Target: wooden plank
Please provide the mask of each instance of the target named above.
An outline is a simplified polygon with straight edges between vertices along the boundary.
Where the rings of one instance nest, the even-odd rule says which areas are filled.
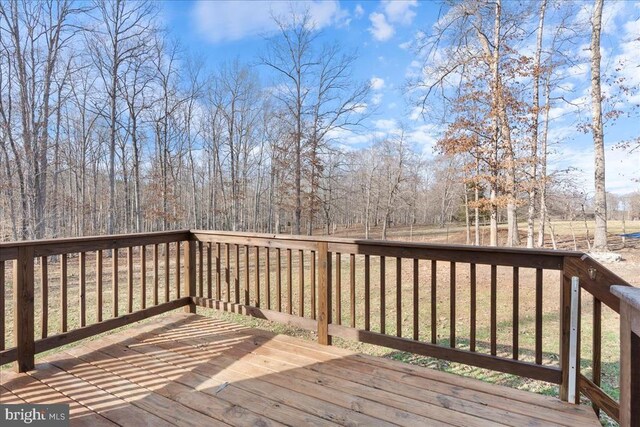
[[[181,282],[181,259],[180,261],[181,255],[181,242],[176,242],[175,269],[174,274],[175,272],[175,282],[176,296],[178,299],[181,298],[181,287],[182,289]],[[195,273],[196,264],[195,263],[195,252],[194,257],[192,264],[194,273]],[[195,286],[195,279],[194,277],[193,285]],[[195,290],[194,292],[193,296],[195,294]]]
[[[97,322],[101,322],[103,317],[103,251],[99,249],[96,253],[96,314],[96,318]]]
[[[602,410],[613,419],[617,422],[620,422],[620,404],[617,402],[603,391],[600,387],[583,375],[578,375],[578,385],[580,392],[584,394],[593,404],[593,405]]]
[[[380,258],[380,333],[385,334],[386,312],[385,313],[386,307],[386,259],[383,255]]]
[[[365,255],[364,264],[364,328],[366,331],[370,331],[370,260],[369,255]]]
[[[213,278],[212,251],[212,247],[209,241],[206,246],[207,256],[207,297],[212,299],[213,291]]]
[[[41,334],[41,338],[46,338],[48,334],[48,308],[49,304],[48,297],[49,284],[48,267],[48,257],[41,257]],[[0,319],[4,319],[4,262],[0,260]],[[0,350],[4,349],[5,336],[4,335],[4,320],[0,320]]]
[[[519,356],[519,267],[513,267],[513,276],[512,309],[512,356],[514,360],[518,360]]]
[[[396,258],[396,336],[401,337],[402,335],[402,277],[401,279],[402,271],[402,258]]]
[[[16,356],[16,372],[25,372],[34,369],[34,254],[33,247],[27,246],[18,247],[18,257],[13,263],[13,296],[14,318],[14,342],[17,349]]]
[[[431,343],[436,345],[437,339],[437,262],[434,258],[431,262],[431,293],[430,297],[431,307]]]
[[[292,311],[293,303],[293,297],[292,286],[293,288],[292,279],[292,253],[291,249],[287,249],[287,293],[288,301],[287,310],[288,314],[292,314],[293,310]]]
[[[569,341],[570,337],[571,285],[571,278],[561,273],[560,290],[560,300],[559,304],[560,310],[560,347],[559,351],[560,367],[562,374],[562,378],[559,390],[559,396],[562,401],[568,401],[569,367]]]
[[[331,345],[332,338],[329,334],[329,326],[332,321],[331,317],[332,313],[332,298],[331,293],[332,289],[331,278],[331,255],[328,251],[328,245],[324,242],[318,242],[318,262],[319,266],[318,275],[319,297],[319,304],[318,323],[317,328],[318,332],[318,343],[324,345]]]
[[[133,248],[128,246],[127,251],[127,307],[128,313],[133,312],[133,301],[134,297],[133,292],[133,271],[134,267],[133,262]]]
[[[304,317],[304,307],[305,295],[304,291],[305,289],[304,266],[304,251],[299,249],[298,254],[298,295],[299,299],[298,304],[298,314],[300,317]]]
[[[470,351],[475,353],[476,349],[476,344],[477,304],[477,269],[475,263],[471,263],[470,266]]]
[[[244,304],[249,306],[250,302],[250,264],[249,253],[250,249],[248,245],[244,245],[244,286],[243,290],[244,296]]]
[[[215,309],[217,310],[259,318],[316,332],[318,326],[318,322],[312,319],[304,318],[298,316],[262,308],[229,302],[221,301],[198,297],[195,297],[191,299],[198,306]]]
[[[335,276],[335,317],[334,321],[339,325],[341,324],[342,312],[342,293],[341,268],[342,270],[341,254],[336,252],[335,257],[336,257]]]
[[[79,303],[80,325],[82,327],[86,325],[86,253],[81,251],[80,255],[79,268]]]
[[[456,263],[451,261],[450,266],[450,333],[449,344],[451,348],[455,348],[456,344]]]
[[[350,254],[350,305],[351,323],[351,327],[354,328],[356,327],[356,296],[355,263],[355,254]]]
[[[191,303],[191,299],[187,297],[160,304],[149,308],[106,320],[80,328],[69,331],[64,333],[53,335],[35,342],[35,350],[37,354],[51,349],[87,338],[139,321],[173,310],[183,307]]]
[[[146,289],[147,287],[147,253],[146,246],[141,246],[140,249],[141,276],[141,291],[140,289],[141,295],[140,294],[141,302],[141,308],[144,309],[146,308],[147,291]]]
[[[413,259],[413,339],[418,341],[419,337],[419,259]]]
[[[344,326],[329,325],[329,334],[346,339],[356,339],[360,342],[377,345],[417,354],[469,365],[539,380],[559,384],[561,380],[561,369],[551,366],[542,366],[518,360],[507,359],[496,356],[479,353],[474,353],[456,348],[449,348],[434,344],[416,341],[410,339],[386,335],[371,331],[355,330]]]
[[[197,271],[196,258],[196,246],[197,242],[189,240],[184,243],[184,285],[184,297],[196,297],[196,275]],[[191,303],[184,308],[185,313],[196,313],[196,307],[194,303],[190,302]],[[181,248],[177,247],[178,251]]]
[[[543,269],[537,269],[536,272],[535,299],[535,360],[536,364],[542,364],[542,356],[543,322]]]
[[[66,332],[68,329],[68,275],[67,254],[61,254],[60,271],[60,323],[62,332]]]
[[[165,279],[164,283],[165,293],[165,302],[169,302],[170,298],[170,246],[168,242],[164,246],[165,251],[164,255]]]
[[[281,249],[277,247],[276,252],[276,310],[282,313],[282,289],[281,270],[282,266],[281,261]]]
[[[490,288],[490,354],[495,357],[497,353],[497,265],[491,265]]]
[[[158,305],[159,301],[159,245],[154,243],[153,250],[153,305]]]

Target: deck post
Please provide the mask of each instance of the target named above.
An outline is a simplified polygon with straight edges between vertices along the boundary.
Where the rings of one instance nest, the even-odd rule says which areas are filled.
[[[328,251],[328,242],[318,242],[318,262],[319,266],[318,273],[318,311],[319,309],[317,330],[318,336],[318,344],[331,345],[332,341],[328,331],[329,325],[331,322],[332,307],[331,303],[332,299],[331,294],[332,287],[331,274],[331,255]]]
[[[620,361],[620,426],[626,427],[631,426],[636,427],[640,426],[640,289],[628,286],[611,286],[612,293],[620,298],[620,344],[621,348]]]
[[[196,297],[196,242],[193,240],[186,240],[184,247],[184,270],[183,291],[184,297]],[[183,309],[187,313],[196,313],[196,304],[192,301]]]
[[[15,310],[14,317],[14,324],[15,344],[17,349],[16,372],[26,372],[34,369],[34,356],[35,352],[34,333],[34,251],[32,246],[20,246],[18,249],[18,255],[13,264],[13,301]]]
[[[568,368],[569,372],[568,381],[568,402],[579,403],[579,392],[577,389],[577,374],[579,367],[579,358],[578,360],[579,351],[578,347],[579,343],[578,337],[580,332],[579,329],[579,311],[580,289],[579,278],[575,276],[571,278],[570,319],[569,342],[569,364]]]
[[[580,372],[580,286],[578,277],[571,277],[567,275],[566,271],[562,271],[561,276],[560,309],[560,357],[561,379],[559,394],[560,399],[572,403],[579,403],[580,395],[578,384],[578,380]]]

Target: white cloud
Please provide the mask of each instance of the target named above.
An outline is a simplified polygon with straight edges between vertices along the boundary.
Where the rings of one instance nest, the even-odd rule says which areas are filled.
[[[384,0],[382,3],[387,18],[389,22],[404,25],[410,25],[415,17],[417,13],[412,9],[418,6],[417,0]]]
[[[397,124],[395,119],[379,119],[373,121],[373,125],[378,129],[389,131],[397,128]]]
[[[332,25],[344,25],[348,20],[348,12],[342,9],[338,1],[334,0],[325,1],[315,0],[303,2],[287,1],[240,1],[226,0],[214,1],[198,0],[192,9],[192,17],[199,32],[208,40],[215,43],[236,40],[265,33],[275,32],[278,28],[271,16],[284,17],[290,17],[294,14],[302,15],[307,9],[317,30]]]
[[[376,40],[381,41],[385,41],[391,38],[395,32],[395,29],[388,23],[384,14],[382,13],[374,12],[368,15],[372,25],[369,29],[370,32]]]
[[[354,10],[354,16],[357,18],[361,18],[364,14],[365,12],[363,7],[359,4],[357,4]]]
[[[371,102],[374,105],[380,105],[383,99],[383,94],[381,93],[374,93],[372,97]]]
[[[380,90],[385,87],[385,83],[384,79],[375,76],[373,77],[372,77],[370,81],[371,87],[374,90]]]

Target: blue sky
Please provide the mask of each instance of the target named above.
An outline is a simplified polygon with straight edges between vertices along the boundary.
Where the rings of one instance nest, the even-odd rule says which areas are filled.
[[[395,1],[312,1],[291,3],[284,1],[171,1],[161,3],[163,19],[173,37],[179,40],[185,50],[201,56],[212,70],[221,63],[239,58],[241,62],[253,63],[265,45],[264,37],[274,33],[275,27],[270,14],[284,15],[292,8],[300,10],[307,7],[326,39],[338,39],[346,49],[356,49],[359,55],[353,78],[371,81],[373,89],[368,105],[377,109],[368,122],[369,132],[341,136],[345,146],[361,146],[386,133],[395,131],[401,122],[407,126],[412,143],[428,156],[433,156],[433,145],[441,128],[437,123],[424,122],[401,93],[408,75],[416,70],[416,54],[408,47],[420,31],[428,32],[444,11],[439,2]],[[552,136],[560,143],[551,157],[552,167],[561,168],[572,166],[580,169],[578,175],[588,193],[593,191],[593,154],[590,136],[577,132],[575,121],[588,119],[589,109],[585,108],[588,100],[588,27],[582,44],[575,47],[576,63],[566,81],[571,90],[563,95],[583,107],[567,104],[558,104],[553,111]],[[604,71],[613,70],[621,60],[625,63],[622,71],[627,83],[640,85],[640,2],[624,1],[610,1],[605,3],[602,47]],[[616,142],[640,135],[637,109],[630,117],[621,119],[606,133],[608,190],[618,193],[640,190],[640,149],[631,154],[613,148]],[[640,103],[640,95],[637,90],[619,104],[630,112],[632,106]],[[588,19],[591,2],[586,2],[575,19]],[[269,86],[269,78],[262,69],[262,85]]]

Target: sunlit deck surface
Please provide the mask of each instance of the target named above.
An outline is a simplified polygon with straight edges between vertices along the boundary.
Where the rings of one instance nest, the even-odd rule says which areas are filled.
[[[435,425],[479,426],[502,425],[522,426],[529,425],[600,425],[590,406],[566,404],[555,398],[507,388],[386,359],[368,356],[331,346],[322,346],[312,342],[249,328],[197,315],[174,314],[164,317],[156,317],[142,324],[53,354],[40,360],[34,371],[22,375],[6,370],[1,373],[0,400],[4,403],[70,403],[72,425],[103,426],[147,426],[280,425],[401,425],[412,426]]]

